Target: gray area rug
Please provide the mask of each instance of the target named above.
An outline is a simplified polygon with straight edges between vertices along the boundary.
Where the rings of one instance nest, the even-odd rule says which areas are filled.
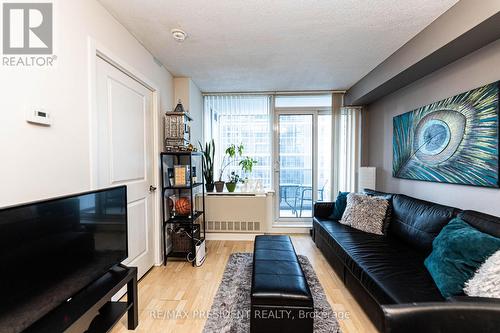
[[[250,315],[250,295],[252,271],[252,253],[234,253],[229,258],[221,283],[217,292],[208,318],[203,331],[205,333],[248,333],[250,326],[249,313]],[[315,308],[314,333],[341,333],[335,314],[331,308],[321,285],[307,257],[299,255],[299,261],[304,272],[313,296]]]

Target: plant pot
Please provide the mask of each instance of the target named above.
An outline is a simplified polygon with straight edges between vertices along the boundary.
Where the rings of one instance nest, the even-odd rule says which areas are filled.
[[[207,193],[208,192],[213,192],[214,190],[214,183],[206,183],[205,185]]]
[[[231,182],[227,183],[226,182],[226,187],[229,193],[230,192],[234,192],[236,188],[236,185],[238,184]]]
[[[225,182],[223,181],[217,181],[213,184],[215,184],[216,192],[223,192],[224,188],[224,186]]]

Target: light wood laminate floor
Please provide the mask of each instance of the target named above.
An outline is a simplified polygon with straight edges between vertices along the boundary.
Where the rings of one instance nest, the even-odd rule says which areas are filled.
[[[202,332],[206,319],[204,313],[210,310],[215,295],[221,280],[229,255],[235,252],[253,252],[253,241],[207,241],[208,254],[207,259],[201,268],[193,268],[190,263],[179,261],[169,261],[166,267],[154,267],[139,283],[139,325],[135,332],[142,333],[195,333]],[[308,257],[323,287],[333,311],[338,313],[340,325],[343,333],[366,332],[377,332],[374,327],[356,301],[343,285],[341,281],[312,241],[308,235],[299,235],[292,238],[297,253]],[[126,333],[126,315],[113,329],[113,333]]]

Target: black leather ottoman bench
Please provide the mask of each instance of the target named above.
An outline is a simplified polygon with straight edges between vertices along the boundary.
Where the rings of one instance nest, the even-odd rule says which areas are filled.
[[[251,292],[251,308],[250,329],[251,333],[280,332],[293,333],[306,332],[313,332],[314,308],[312,295],[292,244],[291,239],[287,236],[280,236],[260,235],[255,238],[253,261],[253,270]]]

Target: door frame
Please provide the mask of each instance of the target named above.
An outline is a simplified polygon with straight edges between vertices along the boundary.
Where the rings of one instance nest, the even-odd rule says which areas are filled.
[[[276,194],[274,205],[274,220],[273,225],[283,227],[311,227],[312,223],[312,217],[280,217],[280,209],[279,205],[280,199],[280,193],[279,184],[280,180],[279,143],[279,119],[280,115],[312,115],[312,137],[313,135],[312,146],[312,199],[314,203],[317,199],[318,175],[317,167],[318,165],[318,156],[317,152],[318,146],[318,116],[321,114],[331,114],[331,108],[327,107],[275,107],[273,117],[274,128],[273,133],[273,168],[272,172],[273,178],[273,187]]]
[[[152,185],[159,184],[159,163],[160,145],[161,141],[159,127],[160,119],[159,114],[160,108],[159,88],[154,82],[119,57],[99,42],[93,38],[88,37],[88,90],[89,112],[89,140],[90,180],[90,188],[93,190],[97,189],[97,174],[98,170],[97,157],[98,150],[97,145],[97,95],[96,74],[97,58],[101,58],[151,91],[152,95],[152,121],[153,131],[152,135],[153,153],[152,159],[153,173]],[[152,218],[153,228],[153,236],[154,266],[160,266],[162,262],[161,239],[161,219],[160,204],[161,200],[160,191],[155,191],[152,195],[153,214]]]

